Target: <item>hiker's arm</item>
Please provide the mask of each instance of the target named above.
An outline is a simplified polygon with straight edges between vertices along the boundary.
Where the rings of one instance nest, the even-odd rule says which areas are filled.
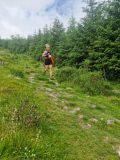
[[[43,52],[42,57],[45,57],[45,52]]]
[[[50,56],[49,54],[49,58],[52,58],[51,54]]]

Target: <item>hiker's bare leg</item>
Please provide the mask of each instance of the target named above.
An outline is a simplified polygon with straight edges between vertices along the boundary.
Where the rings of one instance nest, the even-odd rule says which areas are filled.
[[[46,73],[48,70],[49,66],[47,65],[45,65],[45,69],[44,72]]]
[[[52,65],[49,65],[50,73],[50,79],[52,79]]]

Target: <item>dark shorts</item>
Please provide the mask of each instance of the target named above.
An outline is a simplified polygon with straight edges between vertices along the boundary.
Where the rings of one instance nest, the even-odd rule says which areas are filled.
[[[52,65],[52,63],[51,59],[45,59],[45,65]]]

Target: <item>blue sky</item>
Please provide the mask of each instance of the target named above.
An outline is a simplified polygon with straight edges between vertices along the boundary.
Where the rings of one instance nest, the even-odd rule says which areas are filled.
[[[8,38],[12,35],[17,34],[19,34],[23,36],[27,36],[28,34],[32,34],[40,28],[42,29],[45,25],[46,24],[50,25],[57,16],[66,28],[69,18],[73,15],[76,19],[78,22],[83,16],[84,18],[84,13],[82,12],[82,8],[85,4],[82,1],[84,0],[0,0],[0,36],[3,38]],[[98,0],[101,1],[103,0]]]
[[[69,16],[69,15],[73,8],[72,3],[74,1],[70,0],[69,1],[67,0],[57,0],[55,1],[53,2],[55,3],[48,5],[50,6],[47,6],[45,11],[48,12],[50,12],[52,10],[57,10],[58,14],[62,16]]]

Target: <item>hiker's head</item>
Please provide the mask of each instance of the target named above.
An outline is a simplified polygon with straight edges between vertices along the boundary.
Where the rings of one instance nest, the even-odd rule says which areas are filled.
[[[47,51],[50,51],[50,45],[48,44],[45,45]]]

